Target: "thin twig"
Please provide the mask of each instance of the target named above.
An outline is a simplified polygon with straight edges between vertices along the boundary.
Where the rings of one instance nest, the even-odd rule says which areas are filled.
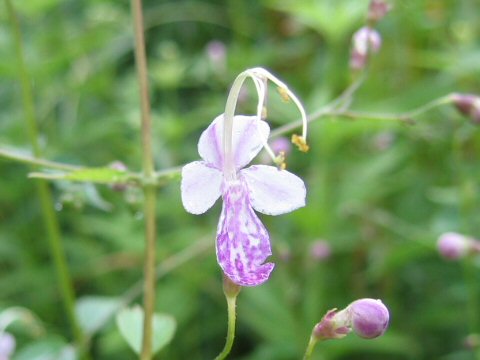
[[[43,180],[37,180],[36,185],[42,211],[43,221],[46,229],[48,242],[65,308],[72,330],[74,339],[79,347],[83,357],[88,358],[88,354],[85,350],[85,338],[77,320],[75,312],[75,295],[72,281],[68,267],[65,252],[63,246],[57,217],[53,205],[53,198],[47,183]],[[16,54],[19,78],[21,83],[22,97],[22,101],[26,119],[29,138],[33,151],[35,159],[42,158],[41,149],[38,139],[38,131],[33,98],[33,91],[31,85],[31,81],[26,67],[19,22],[14,8],[10,0],[5,0],[6,5],[12,28]],[[37,165],[25,157],[17,156],[15,160],[29,163],[32,165]],[[6,155],[4,151],[2,155]]]
[[[156,240],[157,232],[155,219],[156,211],[156,187],[154,186],[155,176],[154,161],[152,149],[152,127],[149,92],[148,90],[147,65],[144,34],[144,24],[141,0],[131,0],[131,6],[133,18],[135,39],[135,55],[137,74],[139,84],[141,107],[141,120],[142,144],[143,152],[142,161],[145,180],[143,188],[145,200],[144,204],[145,226],[145,258],[144,273],[145,277],[144,290],[144,317],[141,356],[141,360],[150,360],[152,356],[153,320],[155,301],[155,264]]]
[[[66,171],[73,171],[77,170],[82,169],[82,167],[63,163],[56,162],[44,159],[34,156],[22,154],[17,151],[9,150],[4,148],[0,148],[0,157],[12,160],[17,162],[24,163],[38,167],[42,167],[50,169]]]

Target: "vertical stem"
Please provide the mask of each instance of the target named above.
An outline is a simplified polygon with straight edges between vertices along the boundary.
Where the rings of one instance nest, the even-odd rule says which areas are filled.
[[[41,206],[43,219],[47,233],[47,237],[51,255],[53,260],[59,285],[68,319],[71,326],[74,339],[79,347],[85,347],[85,337],[81,330],[76,317],[74,309],[75,296],[72,282],[68,267],[64,249],[62,244],[58,221],[54,210],[52,196],[49,188],[47,184],[44,180],[36,180],[36,186]],[[41,157],[41,149],[38,142],[38,132],[33,97],[33,93],[29,77],[26,68],[19,22],[12,4],[10,0],[5,0],[5,2],[10,20],[14,37],[16,55],[17,59],[18,72],[21,84],[23,106],[27,123],[27,127],[29,138],[35,157]]]
[[[241,287],[235,284],[229,279],[224,275],[224,292],[227,302],[228,323],[227,327],[227,336],[225,345],[223,349],[219,355],[214,360],[222,360],[226,358],[230,352],[233,345],[235,335],[236,313],[236,300],[239,293],[241,289]]]
[[[458,126],[454,131],[453,140],[453,151],[456,161],[457,167],[454,169],[457,177],[457,186],[459,189],[459,211],[461,215],[462,222],[460,225],[461,231],[470,234],[472,229],[470,222],[471,222],[469,215],[472,211],[473,206],[472,201],[475,197],[471,194],[468,174],[465,172],[463,164],[465,162],[462,138],[460,132],[462,127]],[[475,265],[473,258],[469,257],[463,261],[463,273],[464,279],[467,289],[467,307],[466,311],[469,323],[469,330],[471,334],[477,334],[480,330],[480,313],[478,309],[480,302],[479,289],[477,283],[477,274],[478,270]],[[480,360],[480,349],[474,349],[475,360]]]
[[[303,359],[304,360],[309,360],[313,352],[315,346],[318,341],[313,335],[312,335],[309,340]]]
[[[148,360],[152,358],[152,338],[153,332],[152,328],[155,299],[155,258],[156,226],[155,222],[156,200],[156,190],[153,184],[154,180],[154,165],[151,136],[152,132],[152,126],[147,74],[147,65],[144,34],[144,25],[141,0],[131,0],[131,5],[134,24],[135,42],[135,55],[137,74],[139,85],[141,108],[141,120],[143,155],[143,168],[145,179],[144,188],[145,202],[144,206],[145,222],[145,265],[144,270],[145,274],[144,287],[144,316],[141,360]]]

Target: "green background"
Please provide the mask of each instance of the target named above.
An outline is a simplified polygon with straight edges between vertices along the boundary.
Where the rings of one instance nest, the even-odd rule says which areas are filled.
[[[352,336],[318,345],[313,359],[420,359],[467,360],[476,358],[464,345],[467,335],[480,332],[480,263],[478,257],[450,263],[440,258],[434,245],[441,232],[454,231],[480,237],[480,130],[451,106],[443,106],[417,117],[417,125],[408,126],[400,122],[362,119],[323,118],[311,124],[309,139],[311,149],[306,155],[294,150],[287,159],[289,170],[302,177],[308,186],[307,206],[290,214],[274,217],[260,216],[270,232],[276,267],[269,281],[260,287],[244,289],[239,296],[237,336],[231,359],[300,359],[312,328],[329,308],[344,308],[357,297],[381,298],[391,311],[390,327],[384,337],[369,341]],[[152,99],[155,168],[165,169],[198,159],[197,142],[202,130],[223,110],[229,87],[237,74],[249,67],[262,66],[271,70],[299,95],[309,114],[336,97],[355,79],[348,65],[352,34],[364,24],[368,0],[296,0],[164,1],[144,0],[149,76]],[[141,171],[140,111],[134,63],[132,22],[128,0],[16,0],[28,68],[32,80],[44,158],[78,165],[103,166],[120,159],[132,171]],[[480,91],[480,3],[476,0],[397,0],[389,14],[376,26],[383,39],[381,51],[371,59],[367,80],[355,96],[352,109],[384,114],[405,112],[451,92],[475,93]],[[204,216],[186,214],[180,201],[179,176],[160,188],[157,216],[159,265],[193,245],[195,255],[158,281],[156,310],[173,315],[179,324],[174,339],[158,356],[164,359],[211,359],[222,349],[226,331],[226,310],[214,248],[214,235],[220,211],[219,202]],[[106,186],[57,181],[50,183],[78,298],[92,295],[119,298],[142,277],[143,255],[142,192],[132,188],[119,193]],[[17,355],[36,344],[56,349],[71,339],[48,249],[38,201],[28,167],[0,158],[0,310],[18,305],[32,310],[41,320],[46,332],[38,337],[20,325],[9,330],[17,336]],[[11,28],[3,2],[0,6],[0,146],[29,152]],[[135,357],[111,320],[92,339],[93,359],[131,359]],[[269,121],[272,129],[299,117],[292,104],[284,104],[272,90],[269,99]],[[322,262],[311,258],[310,245],[323,238],[332,246],[332,256]],[[223,43],[226,53],[224,63],[216,63],[206,51],[212,40]],[[252,90],[242,110],[252,112],[254,96]]]

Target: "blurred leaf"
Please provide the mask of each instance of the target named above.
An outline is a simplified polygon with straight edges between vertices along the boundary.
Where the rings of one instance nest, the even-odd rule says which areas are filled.
[[[116,322],[121,334],[133,350],[140,355],[142,341],[144,312],[140,306],[135,306],[135,307],[122,310],[116,317]],[[159,351],[171,341],[174,335],[176,328],[176,321],[172,316],[164,314],[154,314],[153,323],[153,337],[152,352],[155,353]]]
[[[76,360],[77,358],[74,348],[70,345],[69,345],[61,338],[52,336],[29,344],[16,352],[12,359],[13,360]]]
[[[80,325],[86,334],[91,335],[99,331],[108,319],[112,317],[123,304],[121,299],[115,297],[93,296],[87,296],[79,299],[76,305],[76,312]]]
[[[352,30],[355,24],[366,14],[368,6],[368,0],[346,0],[340,1],[326,0],[322,1],[314,0],[289,1],[269,0],[265,0],[266,4],[278,10],[284,11],[298,18],[300,21],[324,34],[329,40],[337,41],[347,34],[347,32]]]

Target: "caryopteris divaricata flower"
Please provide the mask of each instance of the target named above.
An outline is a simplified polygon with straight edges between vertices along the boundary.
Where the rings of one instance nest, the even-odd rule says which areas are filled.
[[[343,310],[339,311],[335,309],[329,310],[320,322],[313,328],[312,336],[318,340],[338,339],[344,337],[352,330],[360,337],[367,339],[375,338],[383,335],[387,328],[389,323],[389,312],[386,306],[379,300],[364,298],[353,302]]]
[[[233,85],[228,98],[225,113],[218,116],[201,135],[197,146],[202,161],[195,161],[184,166],[182,170],[181,192],[183,205],[188,212],[195,214],[202,214],[212,207],[220,195],[224,201],[217,230],[216,247],[217,260],[226,276],[240,286],[253,286],[261,284],[268,279],[275,264],[266,261],[271,254],[269,234],[254,210],[269,215],[278,215],[290,212],[305,205],[306,190],[303,180],[279,166],[255,165],[245,168],[264,147],[275,158],[267,143],[270,129],[267,123],[261,119],[264,104],[267,79],[277,84],[300,108],[305,124],[306,118],[303,109],[298,101],[286,86],[264,69],[256,68],[245,71],[239,75]],[[259,97],[256,116],[234,115],[238,95],[244,80],[248,77],[252,78]],[[305,142],[306,134],[306,127],[301,137]]]

